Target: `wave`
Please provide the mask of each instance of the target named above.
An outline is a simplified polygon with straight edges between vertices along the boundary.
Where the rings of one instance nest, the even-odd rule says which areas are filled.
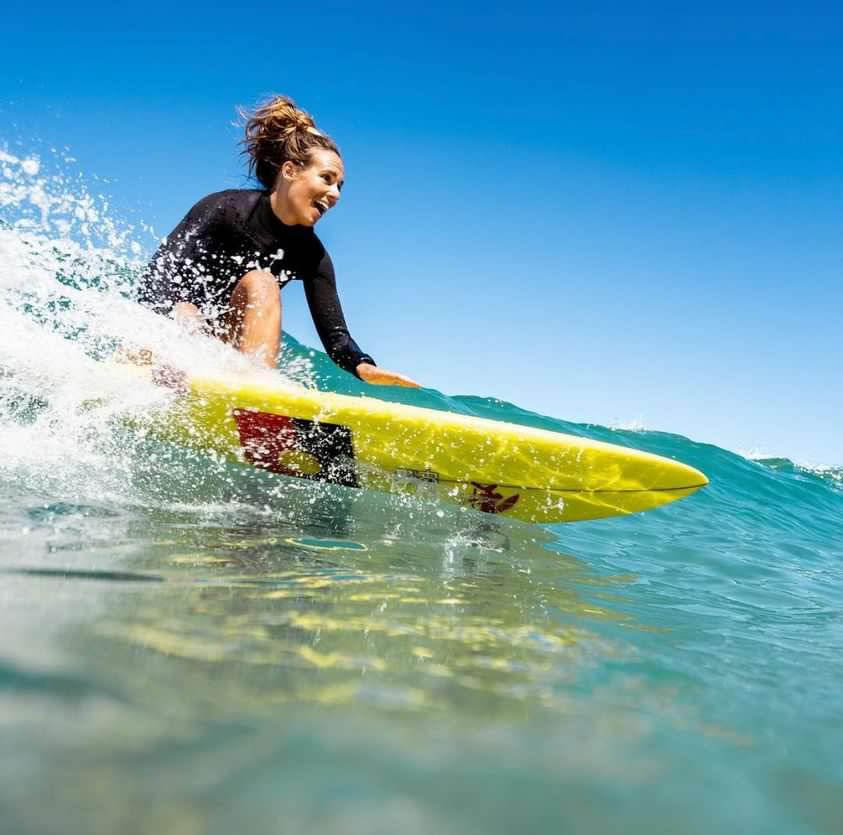
[[[2,466],[8,479],[17,470],[20,485],[39,482],[47,493],[68,490],[81,501],[87,499],[79,484],[91,482],[91,474],[123,500],[132,500],[130,471],[140,456],[114,427],[114,417],[156,408],[163,396],[159,388],[128,383],[124,375],[112,374],[107,361],[118,346],[148,346],[159,359],[196,374],[253,369],[239,353],[213,340],[184,332],[174,322],[143,309],[132,301],[134,283],[155,240],[148,225],[125,223],[112,216],[108,196],[90,191],[80,175],[68,174],[66,161],[0,153],[0,431],[4,447],[12,451]],[[277,380],[350,394],[360,394],[579,435],[674,457],[705,471],[713,481],[707,494],[752,504],[758,490],[766,501],[769,478],[777,480],[777,489],[790,494],[789,513],[794,511],[793,491],[810,486],[839,495],[843,485],[843,468],[801,466],[786,458],[747,458],[676,434],[648,429],[639,421],[603,425],[576,423],[534,412],[496,398],[468,394],[448,396],[434,390],[374,390],[337,368],[323,352],[304,346],[288,333],[284,339],[280,373],[262,372]],[[191,469],[193,482],[226,480],[207,462],[176,465],[172,454],[159,449],[154,453],[181,471]],[[112,406],[93,414],[84,404],[106,397]]]

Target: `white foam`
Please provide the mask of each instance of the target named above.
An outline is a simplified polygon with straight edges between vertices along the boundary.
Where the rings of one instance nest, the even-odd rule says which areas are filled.
[[[787,458],[790,460],[788,456],[781,455],[756,447],[757,448],[743,449],[739,449],[733,450],[739,455],[750,460],[756,461],[774,459],[782,459]]]
[[[607,428],[620,431],[641,432],[651,431],[643,417],[638,418],[622,419],[615,418],[607,424]]]
[[[115,416],[146,413],[160,406],[174,395],[108,362],[118,347],[149,349],[156,360],[198,376],[230,373],[277,385],[285,380],[276,372],[257,368],[245,356],[216,340],[184,330],[173,321],[137,305],[131,297],[133,283],[155,243],[146,226],[126,224],[110,215],[107,196],[92,193],[80,177],[64,168],[50,174],[53,161],[19,157],[0,150],[0,372],[0,473],[29,490],[39,485],[52,494],[103,498],[106,493],[126,497],[133,454],[115,434]],[[296,378],[305,383],[308,369],[296,368]]]

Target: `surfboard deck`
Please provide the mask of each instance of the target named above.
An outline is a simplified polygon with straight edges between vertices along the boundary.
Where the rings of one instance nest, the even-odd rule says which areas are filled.
[[[191,448],[212,452],[233,461],[283,475],[359,488],[420,495],[455,502],[479,511],[540,523],[586,520],[645,511],[688,496],[709,482],[700,471],[668,458],[615,445],[526,426],[361,397],[315,391],[291,384],[220,375],[188,378],[181,382],[182,390],[167,409],[151,418],[149,426],[159,437]]]

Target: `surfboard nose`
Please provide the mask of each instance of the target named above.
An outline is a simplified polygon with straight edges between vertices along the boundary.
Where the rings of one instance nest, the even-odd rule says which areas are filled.
[[[673,459],[660,457],[661,466],[652,470],[651,480],[648,486],[650,490],[679,490],[692,492],[709,484],[709,480],[705,474],[696,468]]]
[[[699,479],[697,489],[708,485],[710,481],[706,475],[701,471],[695,468],[691,467],[687,467],[695,478]]]

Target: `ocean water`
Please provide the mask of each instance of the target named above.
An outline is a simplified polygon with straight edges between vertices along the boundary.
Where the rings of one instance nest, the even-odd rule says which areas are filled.
[[[479,395],[449,398],[432,391],[389,393],[410,402],[570,432],[673,456],[706,472],[712,484],[689,499],[642,515],[566,525],[536,526],[436,503],[293,480],[230,466],[155,441],[127,428],[126,418],[153,409],[165,394],[115,378],[103,362],[118,345],[148,345],[161,357],[191,370],[240,366],[243,359],[131,304],[132,282],[151,244],[150,230],[115,219],[107,202],[65,159],[4,152],[0,157],[0,828],[3,833],[443,833],[838,833],[843,831],[843,469],[802,467],[786,459],[754,460],[677,434],[574,424]],[[308,385],[358,394],[362,386],[288,335],[282,373]]]

